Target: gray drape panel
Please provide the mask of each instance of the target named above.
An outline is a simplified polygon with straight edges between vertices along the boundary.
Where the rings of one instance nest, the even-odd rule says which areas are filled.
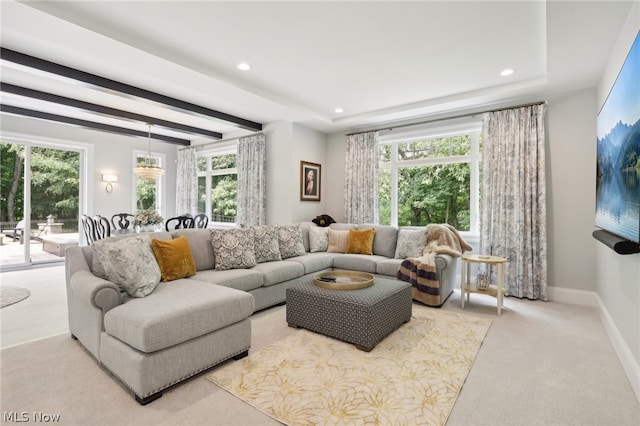
[[[379,212],[378,199],[378,171],[379,167],[378,150],[378,132],[368,132],[347,136],[346,147],[345,182],[345,223],[378,223]]]
[[[263,134],[239,138],[237,160],[237,212],[236,223],[244,225],[262,225],[266,224],[266,140]]]
[[[176,192],[176,215],[182,215],[187,213],[193,215],[198,214],[197,193],[197,187],[198,183],[197,178],[196,149],[193,147],[178,150],[177,161]]]
[[[482,153],[482,195],[480,252],[508,258],[505,280],[508,295],[533,299],[547,300],[546,190],[545,183],[545,141],[544,122],[545,104],[488,113],[484,115]]]

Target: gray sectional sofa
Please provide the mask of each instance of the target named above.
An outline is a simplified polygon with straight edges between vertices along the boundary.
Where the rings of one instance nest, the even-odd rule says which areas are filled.
[[[133,392],[139,403],[146,404],[161,396],[164,389],[230,358],[239,359],[247,354],[251,344],[251,315],[257,311],[286,302],[286,288],[311,279],[316,273],[333,268],[363,271],[394,278],[403,259],[396,257],[398,240],[424,228],[409,229],[372,225],[331,224],[331,229],[339,230],[375,228],[372,254],[348,254],[322,251],[314,240],[319,231],[314,223],[307,222],[287,227],[298,231],[303,249],[299,247],[297,255],[255,264],[251,267],[217,270],[211,229],[191,229],[152,233],[152,238],[169,241],[183,236],[187,238],[195,264],[195,275],[166,282],[159,282],[153,291],[144,297],[130,297],[122,288],[95,271],[95,246],[71,247],[66,251],[66,277],[70,331],[73,336],[108,370]],[[438,254],[436,261],[442,304],[453,291],[457,268],[457,258],[444,254]],[[256,253],[265,248],[256,240]],[[114,241],[128,236],[119,236],[100,241]]]

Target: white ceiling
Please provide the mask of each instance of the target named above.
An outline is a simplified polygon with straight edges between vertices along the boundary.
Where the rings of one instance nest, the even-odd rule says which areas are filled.
[[[9,2],[0,2],[2,47],[14,50],[261,123],[283,120],[297,122],[324,132],[350,130],[395,122],[445,116],[542,100],[581,88],[596,87],[629,10],[632,1],[427,1],[397,2],[347,1],[227,2],[207,1]],[[226,133],[233,131],[235,127],[73,83],[45,78],[11,67],[3,61],[1,81],[178,121]],[[245,60],[253,69],[241,73],[235,66]],[[515,69],[513,76],[500,77],[500,71],[507,67]],[[25,101],[2,95],[2,103]],[[147,127],[143,122],[128,125]]]

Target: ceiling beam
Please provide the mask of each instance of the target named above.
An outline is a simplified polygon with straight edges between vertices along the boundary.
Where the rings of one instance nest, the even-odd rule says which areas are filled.
[[[0,104],[0,112],[36,118],[51,121],[74,125],[91,129],[146,138],[149,137],[149,133],[147,132],[131,129],[80,119],[65,116],[8,105]],[[160,134],[151,133],[150,137],[154,139],[178,145],[187,146],[191,145],[189,140]]]
[[[216,139],[222,139],[222,134],[218,132],[173,122],[139,114],[104,106],[44,92],[7,83],[0,82],[0,92],[8,93],[63,105],[76,108],[94,113],[115,117],[128,119],[132,121],[148,123],[158,127],[185,132],[202,135]]]
[[[253,131],[262,131],[262,124],[231,115],[154,92],[123,83],[69,67],[35,57],[2,47],[0,51],[0,57],[4,60],[90,84],[118,92],[160,103],[193,115],[202,115],[228,123],[236,127]]]

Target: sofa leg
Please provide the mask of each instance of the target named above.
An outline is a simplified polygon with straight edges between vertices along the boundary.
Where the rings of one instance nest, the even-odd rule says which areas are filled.
[[[73,334],[71,334],[71,338],[74,340],[78,340],[78,338]]]
[[[135,398],[138,403],[143,406],[148,404],[158,399],[162,396],[162,391],[155,393],[143,398],[141,398],[137,395],[135,395]]]
[[[249,352],[248,350],[235,356],[233,356],[234,361],[235,360],[239,360],[247,356],[248,356]]]

